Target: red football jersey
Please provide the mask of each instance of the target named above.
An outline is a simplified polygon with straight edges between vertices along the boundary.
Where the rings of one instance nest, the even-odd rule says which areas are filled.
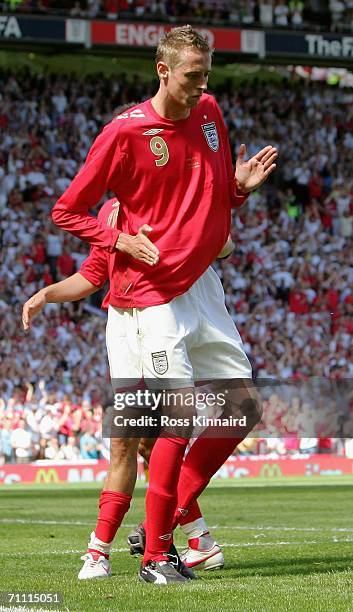
[[[110,270],[114,270],[114,260],[115,256],[119,256],[119,251],[111,254],[105,249],[100,247],[92,246],[89,256],[83,262],[78,272],[97,287],[102,287],[109,279]],[[116,198],[112,198],[104,203],[98,214],[98,219],[103,227],[118,228],[119,211],[120,205]],[[110,290],[105,297],[102,304],[102,308],[107,309],[110,301]]]
[[[53,209],[53,220],[60,226],[96,246],[107,248],[114,256],[110,258],[110,303],[118,307],[144,307],[164,303],[187,291],[217,256],[227,239],[230,225],[230,208],[240,206],[245,198],[235,193],[233,168],[227,132],[219,107],[212,96],[204,94],[196,108],[192,109],[187,119],[175,121],[159,117],[149,100],[126,111],[106,126],[91,148],[85,164]],[[154,229],[148,236],[160,251],[160,259],[157,265],[151,267],[114,249],[119,233],[118,229],[110,229],[88,214],[88,210],[97,203],[108,189],[115,193],[120,203],[119,218],[119,230],[134,236],[145,222]]]

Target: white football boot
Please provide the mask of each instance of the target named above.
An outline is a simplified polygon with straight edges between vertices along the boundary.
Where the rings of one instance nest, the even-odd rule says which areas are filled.
[[[189,568],[195,569],[212,570],[224,568],[224,555],[219,545],[217,544],[209,533],[205,533],[197,538],[188,539],[188,548],[183,551],[180,555],[180,557],[184,564]]]
[[[103,579],[107,578],[111,576],[111,567],[110,562],[102,553],[109,554],[111,545],[103,542],[96,538],[94,532],[92,532],[88,548],[93,549],[98,552],[88,552],[80,558],[85,562],[79,573],[78,580]]]
[[[99,555],[94,553],[87,553],[80,558],[85,562],[79,573],[78,578],[79,580],[102,579],[107,578],[111,576],[111,568],[109,560],[104,557],[103,555]]]

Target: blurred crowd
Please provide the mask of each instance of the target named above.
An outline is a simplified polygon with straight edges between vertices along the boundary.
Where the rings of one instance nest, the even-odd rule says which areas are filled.
[[[231,259],[218,266],[225,288],[227,305],[241,334],[258,376],[265,378],[274,374],[282,378],[328,377],[337,378],[353,377],[352,347],[353,319],[353,182],[350,171],[353,142],[353,93],[313,84],[295,88],[270,85],[258,89],[246,86],[234,96],[224,95],[221,100],[233,142],[247,142],[250,156],[269,142],[278,147],[280,156],[279,169],[274,176],[276,189],[262,190],[250,196],[247,207],[234,217],[233,237],[236,247]]]
[[[168,21],[174,23],[179,20],[203,24],[242,25],[246,27],[272,27],[287,28],[344,29],[350,28],[353,16],[351,3],[347,0],[331,0],[329,4],[320,6],[312,0],[153,0],[3,0],[1,3],[3,11],[9,10],[24,13],[68,15],[75,18],[120,19],[130,19]]]
[[[330,22],[330,26],[332,31],[352,31],[353,23],[353,5],[351,0],[329,0]]]
[[[75,272],[88,253],[88,246],[52,226],[50,209],[82,164],[97,132],[109,121],[118,105],[152,96],[157,84],[142,82],[140,78],[89,76],[80,82],[73,76],[35,75],[23,71],[17,74],[0,72],[0,233],[1,243],[0,284],[0,457],[21,459],[91,453],[96,457],[103,453],[97,424],[111,395],[105,349],[105,315],[99,308],[104,291],[79,304],[47,305],[27,335],[21,329],[21,308],[26,299],[40,288]],[[353,92],[308,82],[255,83],[234,87],[229,83],[216,93],[228,125],[234,158],[240,143],[247,142],[249,156],[270,143],[279,148],[279,166],[267,188],[251,195],[245,208],[234,216],[232,234],[236,248],[231,258],[215,263],[225,288],[227,306],[241,334],[258,379],[276,378],[302,384],[311,379],[338,381],[352,379],[353,291],[353,184],[351,165],[353,142]],[[311,435],[299,428],[298,417],[275,428],[278,415],[268,420],[268,430],[258,435],[322,438],[353,437],[343,425],[350,422],[353,404],[348,390],[341,422],[320,420]],[[293,415],[292,398],[279,394],[279,413]],[[95,440],[94,450],[84,450],[83,436]],[[328,402],[328,391],[323,387],[319,401]],[[315,400],[301,397],[300,402],[314,406]],[[301,411],[305,424],[308,418],[307,406]]]
[[[0,400],[0,462],[14,462],[23,463],[36,460],[71,461],[105,458],[109,458],[109,451],[102,439],[102,421],[103,409],[101,404],[97,401],[79,400],[74,403],[70,394],[65,394],[60,401],[55,391],[47,393],[44,380],[40,380],[38,386],[38,391],[34,399],[32,385],[28,385],[25,394],[17,390],[8,401]]]

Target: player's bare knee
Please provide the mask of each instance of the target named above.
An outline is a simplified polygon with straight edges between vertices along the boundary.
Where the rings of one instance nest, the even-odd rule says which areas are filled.
[[[138,453],[143,457],[147,464],[148,463],[149,463],[150,458],[153,447],[155,442],[155,438],[144,438],[140,440],[138,447]]]
[[[180,438],[191,438],[194,426],[194,417],[196,416],[194,388],[183,388],[177,390],[169,391],[162,406],[161,423],[161,434],[163,437]]]
[[[112,468],[121,465],[122,462],[133,460],[136,458],[137,451],[139,440],[132,438],[115,438],[111,440],[110,453],[110,463]]]
[[[255,387],[253,386],[247,388],[248,396],[244,400],[244,405],[241,406],[244,412],[252,422],[252,427],[256,425],[261,419],[263,414],[263,409],[261,396]]]
[[[242,402],[241,406],[241,410],[242,414],[246,417],[247,427],[251,429],[261,420],[263,411],[262,406],[262,402],[261,404],[260,398],[249,397]]]
[[[251,431],[255,426],[261,420],[263,411],[261,398],[257,390],[252,384],[245,380],[238,380],[229,390],[226,406],[224,412],[224,416],[231,416],[234,418],[246,418],[246,427],[247,431]]]

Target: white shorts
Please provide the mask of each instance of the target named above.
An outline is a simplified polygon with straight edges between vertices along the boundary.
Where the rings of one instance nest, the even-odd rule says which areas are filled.
[[[223,287],[215,271],[210,266],[206,271],[185,294],[178,296],[168,303],[144,308],[130,308],[122,309],[109,306],[106,334],[106,338],[111,378],[121,382],[122,387],[128,386],[128,380],[152,379],[167,380],[181,379],[191,381],[221,379],[252,378],[251,366],[245,353],[242,341],[234,323],[225,307]]]

